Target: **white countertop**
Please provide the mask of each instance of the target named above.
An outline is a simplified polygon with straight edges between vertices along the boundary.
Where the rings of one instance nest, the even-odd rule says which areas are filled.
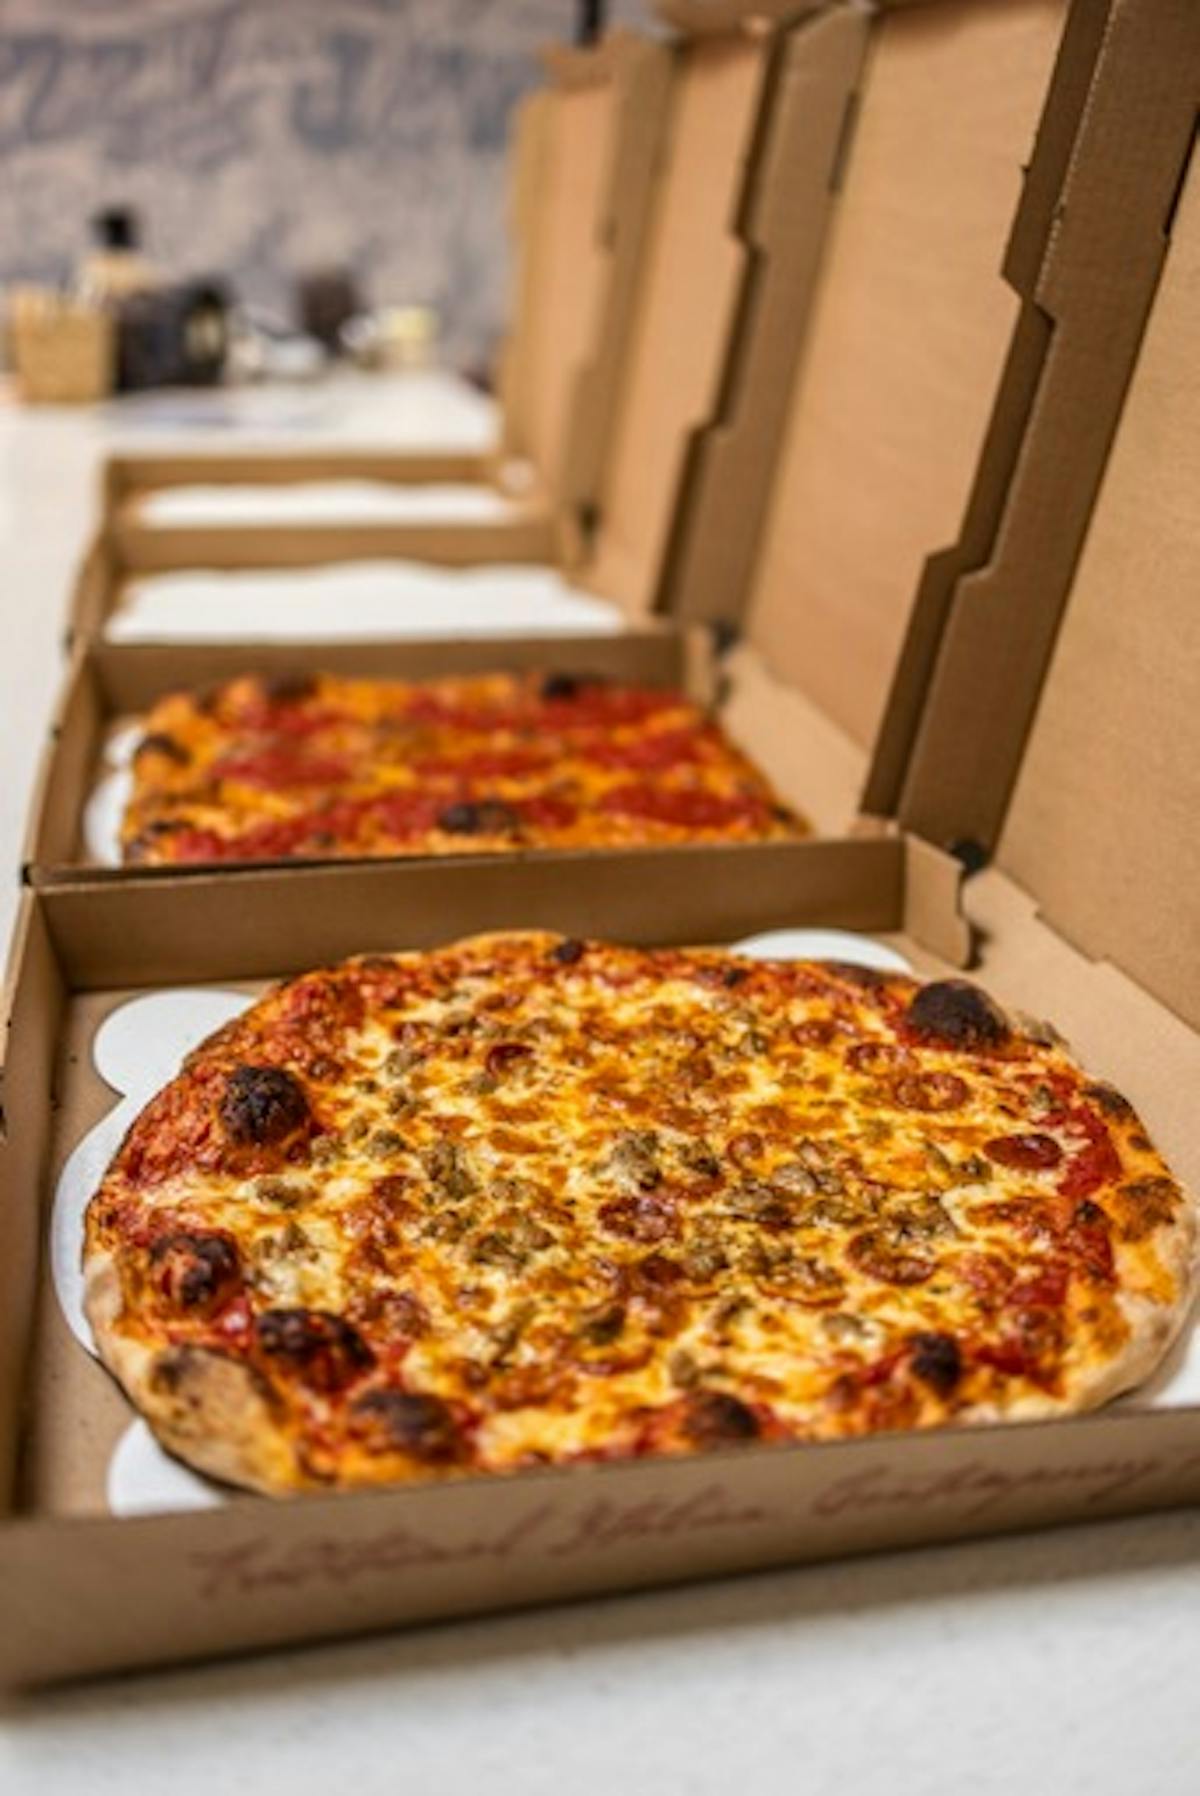
[[[1043,1796],[1193,1796],[1200,1787],[1200,1516],[1192,1513],[879,1558],[438,1629],[64,1691],[0,1705],[0,1790],[7,1796],[270,1793],[497,1792],[689,1796],[693,1792],[836,1792],[838,1796]],[[489,404],[446,376],[343,380],[318,389],[149,401],[114,412],[22,412],[0,402],[0,708],[4,721],[0,862],[14,867],[29,784],[60,669],[58,648],[68,584],[90,528],[98,456],[111,447],[293,441],[485,447],[493,425]],[[0,936],[11,925],[16,883],[0,883]]]

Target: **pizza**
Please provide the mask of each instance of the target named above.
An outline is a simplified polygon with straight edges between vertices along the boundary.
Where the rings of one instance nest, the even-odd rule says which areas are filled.
[[[702,708],[676,691],[564,674],[500,674],[419,682],[293,676],[271,680],[248,675],[201,694],[172,693],[152,708],[134,755],[132,792],[120,829],[123,859],[145,865],[507,851],[531,847],[579,848],[796,839],[806,828]]]
[[[1196,1269],[1196,1216],[1126,1100],[1081,1070],[1051,1030],[1007,1015],[975,985],[954,978],[930,983],[833,963],[767,963],[709,950],[638,950],[537,932],[476,937],[435,951],[363,957],[280,984],[196,1050],[133,1124],[88,1209],[85,1247],[86,1305],[101,1355],[167,1448],[211,1475],[264,1492],[363,1486],[557,1464],[1054,1415],[1094,1406],[1140,1380],[1163,1354],[1185,1311]]]

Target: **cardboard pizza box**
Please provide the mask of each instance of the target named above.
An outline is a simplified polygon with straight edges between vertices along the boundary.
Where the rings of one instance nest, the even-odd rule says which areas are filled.
[[[720,9],[680,0],[671,9],[673,45],[639,46],[640,101],[612,115],[611,180],[603,185],[612,222],[623,221],[622,245],[637,238],[638,255],[605,260],[601,346],[564,376],[571,332],[585,339],[596,253],[579,245],[579,205],[561,182],[551,185],[573,225],[539,233],[558,248],[555,276],[537,283],[557,300],[539,333],[542,359],[556,377],[541,380],[542,403],[526,407],[526,448],[541,464],[551,458],[550,440],[562,442],[553,480],[540,482],[552,501],[503,519],[464,523],[319,524],[275,530],[248,526],[167,529],[131,522],[131,483],[175,487],[204,475],[196,458],[121,458],[108,469],[108,516],[75,594],[74,634],[103,635],[132,577],[177,569],[297,568],[386,559],[452,567],[551,562],[569,586],[611,603],[614,628],[655,608],[686,444],[709,421],[736,369],[742,317],[753,289],[770,291],[776,312],[801,319],[831,200],[831,172],[867,34],[858,10],[739,0]],[[274,458],[238,461],[238,479],[327,478],[334,462]],[[358,478],[382,472],[378,456],[336,462]],[[774,416],[767,410],[754,434],[769,459]],[[647,200],[641,180],[648,155],[655,152],[655,178]],[[404,610],[403,569],[397,579],[397,613]],[[297,607],[296,636],[303,636],[302,608]]]
[[[598,865],[589,858],[321,870],[28,891],[9,982],[0,1174],[0,1444],[8,1507],[0,1526],[0,1675],[21,1684],[799,1561],[1179,1505],[1200,1500],[1200,1410],[1173,1366],[1147,1390],[1094,1416],[543,1472],[443,1486],[271,1503],[247,1497],[192,1512],[112,1516],[106,1491],[129,1413],[65,1326],[46,1263],[52,1189],[62,1162],[115,1100],[90,1055],[100,1021],[128,994],[216,982],[237,988],[354,950],[424,944],[482,927],[541,925],[643,941],[727,941],[776,924],[819,924],[882,933],[927,973],[964,961],[972,919],[981,976],[1003,1001],[1056,1021],[1087,1065],[1128,1092],[1182,1182],[1200,1190],[1194,1095],[1200,1071],[1200,996],[1194,954],[1200,656],[1189,652],[1200,513],[1195,504],[1196,395],[1190,341],[1200,277],[1200,185],[1189,161],[1200,72],[1200,22],[1188,0],[1107,0],[1103,21],[1073,25],[1052,102],[1060,180],[1045,211],[1045,359],[1024,393],[1029,455],[1001,498],[986,545],[956,545],[965,562],[943,602],[923,737],[963,716],[955,679],[975,680],[968,644],[994,654],[990,600],[1053,547],[1059,524],[1056,472],[1080,430],[1088,361],[1054,304],[1086,271],[1097,292],[1125,285],[1142,292],[1144,315],[1115,407],[1104,381],[1095,390],[1106,449],[1080,467],[1078,552],[1052,563],[1040,603],[1012,602],[1014,697],[1033,724],[1016,748],[992,725],[987,793],[997,846],[994,862],[964,885],[960,865],[915,825],[931,815],[939,837],[957,833],[932,756],[911,759],[891,834],[807,845],[804,872],[741,849],[689,879],[677,853]],[[1157,265],[1139,264],[1114,226],[1112,183],[1131,155],[1141,171],[1140,205],[1161,230]],[[1076,370],[1059,372],[1055,344]]]
[[[925,554],[954,537],[1020,297],[999,278],[1003,247],[1063,26],[1059,0],[1018,0],[1000,10],[980,0],[932,0],[928,7],[890,9],[875,20],[842,5],[809,17],[784,39],[728,35],[727,26],[691,40],[686,73],[678,74],[673,160],[630,356],[633,373],[615,440],[638,448],[613,460],[591,563],[601,589],[620,598],[629,625],[622,636],[561,642],[541,637],[412,644],[103,643],[78,656],[60,709],[26,854],[37,880],[66,880],[98,868],[84,821],[111,732],[170,688],[203,685],[254,666],[275,672],[319,665],[344,673],[434,674],[472,668],[543,665],[675,681],[705,698],[717,680],[711,657],[692,639],[664,640],[664,619],[647,616],[659,569],[670,568],[671,622],[740,620],[741,638],[719,671],[720,711],[731,731],[766,768],[796,784],[800,807],[822,834],[846,832],[857,813],[875,722]],[[737,291],[735,245],[716,255],[731,201],[713,171],[732,168],[767,44],[774,44],[739,216],[743,240],[764,248],[743,288],[735,369],[719,395],[718,422],[688,439],[680,421],[703,412],[720,314]],[[829,435],[845,485],[835,506],[812,482]],[[880,331],[874,308],[890,274],[904,284],[903,320]],[[874,527],[864,534],[859,469],[869,470]],[[715,263],[731,278],[708,281],[706,304],[683,305]],[[689,492],[668,528],[674,463]],[[798,296],[813,299],[809,346],[792,307]],[[291,551],[291,538],[261,538],[276,556]],[[1024,419],[1011,416],[1012,458]],[[843,320],[866,320],[847,338]],[[98,878],[130,876],[110,865]],[[783,441],[776,467],[766,451]]]
[[[514,115],[509,164],[509,233],[514,258],[510,325],[499,361],[499,441],[484,454],[343,449],[122,454],[110,458],[103,472],[101,502],[108,527],[119,546],[167,535],[186,553],[204,543],[204,527],[159,518],[154,508],[170,489],[202,487],[218,503],[222,490],[309,488],[327,483],[342,491],[343,518],[353,522],[356,507],[396,499],[404,516],[439,515],[438,500],[458,495],[470,518],[512,528],[514,541],[546,554],[555,514],[590,502],[609,422],[608,407],[586,396],[609,394],[618,378],[628,335],[630,296],[644,250],[653,185],[667,116],[672,57],[665,44],[619,29],[593,48],[548,47],[540,54],[545,83],[521,102]],[[290,526],[302,532],[321,515],[319,502],[312,517],[300,511]]]

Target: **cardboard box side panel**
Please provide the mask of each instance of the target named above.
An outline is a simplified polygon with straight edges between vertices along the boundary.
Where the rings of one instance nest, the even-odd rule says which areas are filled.
[[[730,941],[769,927],[833,922],[848,929],[893,930],[902,924],[903,853],[899,839],[638,851],[607,855],[550,853],[528,858],[487,857],[304,870],[196,874],[150,882],[95,882],[46,888],[38,894],[66,975],[78,990],[194,979],[254,978],[304,970],[352,953],[426,946],[495,927],[549,928],[577,935],[649,943]],[[336,927],[331,927],[327,909],[335,903]]]
[[[1165,255],[1167,234],[1192,142],[1200,77],[1200,12],[1186,0],[1143,6],[1135,0],[1116,0],[1035,301],[1054,329],[990,562],[961,582],[945,629],[905,781],[898,815],[907,826],[935,841],[967,835],[989,848],[997,840]]]
[[[558,536],[554,519],[542,505],[499,522],[473,524],[468,528],[434,524],[307,525],[303,530],[274,530],[245,525],[151,529],[114,527],[123,572],[151,572],[182,568],[238,568],[303,567],[333,562],[397,558],[430,562],[450,566],[553,561],[557,558]]]
[[[0,1306],[0,1513],[7,1504],[16,1473],[16,1453],[22,1430],[22,1395],[31,1330],[41,1223],[37,1201],[47,1154],[52,1111],[51,1076],[64,992],[42,915],[32,894],[26,894],[21,904],[5,986],[3,1062],[0,1071],[0,1265],[3,1269],[4,1299]]]
[[[636,311],[600,499],[600,526],[588,582],[632,613],[645,612],[655,600],[689,432],[707,419],[716,400],[745,253],[733,231],[768,53],[767,39],[705,38],[680,49],[668,146],[645,257]]]
[[[83,799],[90,789],[102,743],[105,723],[103,693],[95,668],[81,644],[68,666],[30,803],[23,854],[25,868],[73,861],[76,855]]]
[[[597,320],[584,363],[572,372],[568,388],[562,449],[554,484],[560,507],[590,524],[595,513],[617,415],[618,397],[636,314],[642,264],[654,215],[659,164],[670,117],[675,59],[668,45],[630,42],[624,57],[618,96],[618,113],[607,210],[601,226],[606,255],[597,307]]]
[[[1193,1412],[1150,1417],[1115,1414],[1058,1423],[654,1461],[270,1505],[242,1502],[214,1511],[152,1518],[19,1523],[0,1537],[8,1626],[0,1637],[0,1680],[6,1685],[354,1632],[414,1621],[948,1539],[1188,1503],[1200,1496],[1200,1430]]]
[[[981,0],[885,12],[875,23],[859,110],[809,334],[804,348],[747,611],[746,627],[756,644],[866,750],[875,734],[921,568],[930,549],[955,541],[1014,320],[1016,302],[999,277],[1003,249],[1063,21],[1061,0],[1020,0],[998,7]]]
[[[1200,161],[1195,160],[1173,231],[1172,244],[1026,750],[998,853],[999,863],[1037,897],[1048,919],[1091,954],[1111,958],[1200,1029],[1200,493],[1200,379],[1196,334],[1200,311]]]
[[[674,616],[737,625],[769,493],[793,375],[817,281],[837,170],[868,37],[867,14],[836,5],[782,37],[770,63],[754,161],[760,170],[742,228],[751,249],[715,422],[690,442],[658,604]]]
[[[802,692],[774,677],[761,656],[748,643],[741,643],[721,662],[723,683],[721,720],[731,735],[821,835],[847,835],[855,819],[863,772],[862,751]]]
[[[299,447],[294,451],[245,450],[230,446],[217,451],[112,456],[107,464],[116,494],[115,510],[127,514],[139,495],[165,488],[198,484],[279,485],[340,478],[400,482],[472,481],[486,476],[492,460],[477,453],[449,450],[429,452],[370,449],[321,450]]]
[[[118,578],[115,560],[108,535],[105,531],[93,538],[84,555],[69,599],[64,639],[68,650],[76,642],[86,637],[98,638],[111,608],[113,591]]]

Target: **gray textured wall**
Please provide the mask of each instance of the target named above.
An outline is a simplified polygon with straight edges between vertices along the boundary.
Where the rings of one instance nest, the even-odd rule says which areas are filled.
[[[569,35],[574,14],[572,0],[0,0],[0,279],[64,277],[86,241],[86,219],[102,204],[128,200],[141,210],[155,259],[179,273],[228,269],[246,296],[268,304],[287,303],[289,270],[328,261],[352,263],[371,298],[434,303],[442,314],[447,349],[458,358],[487,353],[502,317],[505,293],[504,160],[507,116],[515,100],[538,75],[532,53],[544,39]],[[644,12],[637,0],[621,0],[612,16],[635,21]]]

